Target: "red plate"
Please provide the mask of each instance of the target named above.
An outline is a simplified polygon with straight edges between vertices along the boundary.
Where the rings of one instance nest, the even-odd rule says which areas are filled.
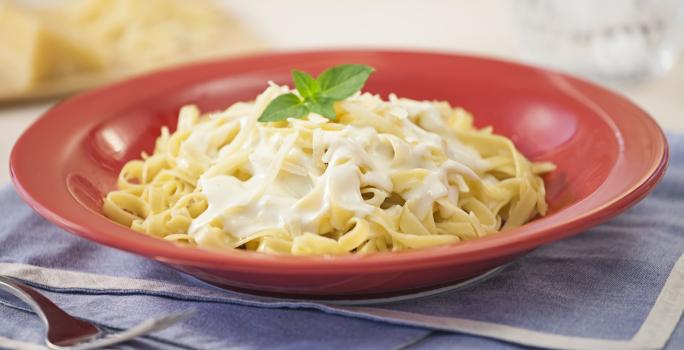
[[[483,273],[541,245],[572,235],[622,212],[645,196],[662,177],[668,161],[668,146],[660,128],[644,111],[619,95],[592,84],[562,74],[508,62],[458,55],[393,51],[326,51],[271,54],[191,65],[138,77],[76,96],[52,108],[23,134],[12,151],[10,166],[16,188],[28,204],[51,222],[81,237],[155,259],[215,284],[253,291],[317,297],[346,297],[403,292],[445,285]],[[478,126],[493,125],[496,132],[508,136],[531,159],[553,161],[559,169],[545,177],[551,213],[519,228],[474,241],[414,251],[375,254],[366,256],[318,257],[272,256],[242,251],[215,252],[183,247],[137,233],[110,221],[100,213],[103,195],[114,188],[116,176],[124,163],[139,156],[142,150],[150,152],[162,125],[175,125],[178,108],[192,102],[205,111],[222,109],[237,101],[252,99],[265,88],[268,80],[289,84],[290,69],[297,68],[314,73],[338,63],[364,63],[377,68],[364,90],[386,95],[392,92],[415,99],[447,100],[474,113]]]

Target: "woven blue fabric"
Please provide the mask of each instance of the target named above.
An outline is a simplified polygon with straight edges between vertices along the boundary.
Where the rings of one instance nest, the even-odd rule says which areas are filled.
[[[194,316],[180,324],[127,345],[122,348],[260,349],[265,348],[298,349],[352,348],[357,349],[394,349],[404,347],[414,349],[517,349],[536,344],[535,336],[516,335],[508,338],[487,325],[484,337],[455,331],[444,324],[445,320],[469,320],[488,325],[501,325],[543,334],[566,336],[570,338],[622,341],[635,348],[649,348],[648,344],[628,343],[643,325],[684,250],[684,139],[683,135],[669,137],[672,153],[671,164],[663,182],[644,201],[617,218],[581,234],[540,248],[515,262],[493,278],[469,288],[420,299],[361,308],[341,307],[297,301],[287,301],[245,296],[215,288],[154,261],[93,243],[69,234],[45,221],[24,204],[9,186],[0,191],[0,275],[8,263],[46,268],[46,275],[56,269],[155,282],[168,288],[157,289],[103,288],[87,284],[68,287],[42,282],[27,275],[26,281],[38,287],[57,304],[72,314],[111,327],[129,327],[151,316],[189,309],[197,311]],[[41,342],[43,330],[39,320],[15,298],[0,292],[0,349],[4,338],[36,343]],[[672,333],[665,349],[684,349],[684,326],[679,324]],[[561,348],[572,347],[565,339],[547,346]],[[178,292],[184,287],[193,288],[191,293]],[[672,304],[670,310],[682,306]]]

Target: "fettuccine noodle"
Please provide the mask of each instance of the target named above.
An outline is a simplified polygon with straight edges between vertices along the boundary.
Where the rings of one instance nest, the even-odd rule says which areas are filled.
[[[118,189],[109,193],[104,200],[103,211],[109,218],[136,231],[180,243],[218,250],[238,248],[268,253],[303,255],[332,255],[415,249],[479,238],[521,225],[547,210],[544,183],[539,174],[553,170],[551,163],[531,163],[515,147],[509,139],[492,133],[492,128],[475,129],[472,116],[461,108],[452,108],[445,102],[427,102],[389,96],[389,102],[368,93],[355,95],[335,105],[337,120],[332,121],[312,113],[307,118],[265,123],[257,122],[257,118],[274,98],[291,90],[272,84],[253,101],[236,103],[224,111],[202,115],[196,106],[188,105],[180,110],[177,128],[173,133],[164,126],[152,154],[125,164],[117,181]]]

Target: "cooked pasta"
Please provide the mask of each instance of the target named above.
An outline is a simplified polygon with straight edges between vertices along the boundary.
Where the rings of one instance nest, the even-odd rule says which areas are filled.
[[[202,115],[196,106],[188,105],[180,110],[176,132],[163,127],[153,153],[127,163],[121,170],[116,189],[104,198],[103,211],[109,218],[136,231],[180,243],[217,250],[236,248],[271,253],[302,255],[334,255],[415,249],[479,238],[521,225],[547,210],[544,183],[539,175],[555,168],[551,163],[531,163],[516,149],[511,140],[493,133],[491,128],[475,129],[470,113],[443,102],[416,101],[390,95],[388,102],[370,93],[356,94],[335,104],[336,121],[332,121],[314,113],[304,118],[265,123],[257,122],[257,118],[274,98],[291,90],[286,87],[272,84],[252,102],[238,102],[224,111]]]

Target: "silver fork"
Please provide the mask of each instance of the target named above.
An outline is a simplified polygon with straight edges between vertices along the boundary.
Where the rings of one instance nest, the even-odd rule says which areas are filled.
[[[17,297],[30,306],[41,319],[46,327],[45,343],[49,348],[59,350],[79,350],[96,349],[124,342],[139,336],[164,329],[189,317],[193,312],[177,313],[147,320],[129,329],[120,331],[113,331],[73,317],[58,307],[46,297],[31,287],[13,278],[0,275],[0,289],[5,290]]]

